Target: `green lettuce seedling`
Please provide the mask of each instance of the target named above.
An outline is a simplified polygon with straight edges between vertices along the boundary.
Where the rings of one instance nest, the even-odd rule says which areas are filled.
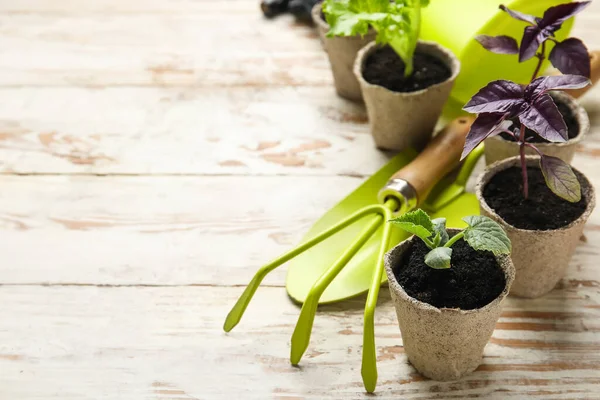
[[[469,216],[462,219],[468,226],[450,239],[446,229],[446,218],[431,219],[421,208],[414,211],[409,212],[389,221],[404,230],[419,237],[431,251],[425,256],[425,263],[430,267],[436,269],[447,269],[451,267],[452,245],[462,238],[476,251],[491,251],[494,255],[511,253],[511,243],[502,227],[491,219],[484,216]]]
[[[430,0],[325,0],[322,7],[327,23],[331,26],[327,36],[346,36],[365,35],[371,26],[377,31],[376,42],[382,44],[388,44],[404,62],[405,66],[404,75],[408,78],[413,72],[413,58],[420,32],[421,7],[427,6]]]

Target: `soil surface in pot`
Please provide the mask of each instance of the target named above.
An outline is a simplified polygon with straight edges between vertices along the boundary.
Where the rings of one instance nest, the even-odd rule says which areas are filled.
[[[463,310],[467,310],[480,308],[488,304],[500,295],[506,284],[505,275],[491,252],[474,250],[462,239],[456,242],[452,247],[453,251],[451,268],[442,270],[434,269],[426,265],[424,261],[425,256],[430,250],[421,240],[415,239],[413,243],[402,258],[399,265],[395,265],[393,269],[396,279],[409,296],[439,308],[459,308]]]
[[[531,230],[548,230],[561,228],[576,220],[583,214],[587,206],[587,200],[583,197],[578,203],[572,203],[560,198],[550,191],[539,168],[528,167],[529,193],[529,199],[524,199],[522,191],[522,177],[520,167],[512,167],[499,172],[491,178],[484,188],[483,196],[488,205],[509,224],[517,228]],[[585,182],[580,173],[574,170],[580,182]]]
[[[555,100],[557,106],[564,120],[568,130],[568,136],[570,140],[578,136],[580,128],[579,129],[579,124],[572,110],[564,103]],[[527,141],[533,143],[551,143],[530,130],[531,129],[526,128],[525,133]],[[499,134],[503,139],[515,142],[513,137],[506,133]],[[519,127],[520,123],[517,118],[511,119],[514,125],[515,126]]]
[[[376,49],[370,54],[365,63],[363,70],[363,76],[366,81],[372,84],[382,86],[394,92],[411,92],[421,90],[449,79],[451,75],[451,70],[444,62],[431,55],[422,53],[415,53],[413,59],[414,67],[414,71],[412,75],[406,78],[404,76],[405,65],[401,58],[397,55],[391,47],[387,46]]]

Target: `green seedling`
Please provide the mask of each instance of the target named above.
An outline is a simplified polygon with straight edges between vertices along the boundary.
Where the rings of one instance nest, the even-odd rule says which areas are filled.
[[[421,8],[429,4],[429,0],[325,0],[322,7],[327,23],[331,26],[327,36],[346,36],[365,35],[371,26],[377,31],[376,42],[380,44],[388,44],[398,55],[403,61],[405,65],[404,74],[406,78],[413,74],[413,57],[417,44],[420,32],[421,18]]]
[[[462,238],[476,251],[490,251],[495,255],[511,253],[511,243],[502,227],[490,218],[483,216],[468,216],[462,219],[468,225],[465,229],[450,238],[446,229],[446,218],[431,219],[428,214],[420,209],[410,212],[406,213],[397,218],[388,220],[400,228],[420,238],[431,251],[425,256],[425,263],[430,267],[436,269],[447,269],[451,267],[452,245]]]

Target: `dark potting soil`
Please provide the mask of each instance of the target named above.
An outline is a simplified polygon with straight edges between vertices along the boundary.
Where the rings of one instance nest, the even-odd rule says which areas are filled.
[[[522,177],[520,167],[512,167],[495,174],[483,189],[483,196],[488,205],[501,217],[508,223],[516,228],[532,230],[545,230],[556,229],[565,226],[579,218],[584,212],[587,206],[587,200],[583,197],[578,203],[572,203],[560,198],[550,191],[539,168],[528,167],[529,193],[529,199],[524,199],[522,191]],[[580,172],[574,171],[583,187],[583,181]]]
[[[412,245],[401,260],[401,264],[394,266],[394,274],[398,282],[410,296],[439,308],[458,308],[465,310],[480,308],[490,303],[503,291],[506,283],[504,273],[491,252],[473,250],[462,238],[453,245],[451,268],[442,270],[434,269],[426,265],[424,261],[425,256],[430,250],[421,240],[415,239]]]
[[[366,60],[363,71],[363,77],[369,83],[382,86],[392,91],[399,92],[411,92],[420,90],[445,81],[451,77],[451,70],[445,63],[431,55],[422,53],[415,53],[413,59],[414,67],[414,71],[412,75],[406,78],[404,76],[405,65],[401,58],[397,55],[391,47],[385,46],[374,51]]]
[[[575,116],[569,107],[560,101],[556,101],[556,104],[564,120],[568,130],[568,136],[570,140],[578,136],[579,132],[579,124]],[[549,142],[533,132],[531,129],[526,128],[525,132],[526,140],[533,143],[547,143]],[[516,141],[513,137],[505,133],[503,133],[500,135],[503,139],[511,141]],[[511,120],[515,124],[512,126],[520,126],[520,123],[517,118]]]

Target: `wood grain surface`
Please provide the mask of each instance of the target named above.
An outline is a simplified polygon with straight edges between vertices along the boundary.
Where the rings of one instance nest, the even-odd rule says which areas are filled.
[[[313,29],[286,16],[270,21],[262,19],[256,0],[54,0],[0,1],[0,373],[0,400],[66,399],[365,399],[360,373],[364,297],[319,309],[309,348],[300,368],[289,365],[289,342],[299,310],[284,293],[285,269],[277,270],[266,279],[238,327],[227,335],[220,329],[227,313],[258,266],[293,246],[319,216],[386,162],[390,155],[374,149],[364,107],[336,98],[326,57]],[[407,363],[389,294],[382,289],[375,319],[379,375],[376,397],[412,399],[600,399],[600,213],[593,213],[565,278],[550,295],[534,300],[509,298],[478,371],[458,382],[441,383],[424,379]],[[600,188],[600,88],[595,88],[582,99],[593,127],[573,162]],[[574,31],[592,48],[600,48],[600,4],[597,0],[578,20]]]

